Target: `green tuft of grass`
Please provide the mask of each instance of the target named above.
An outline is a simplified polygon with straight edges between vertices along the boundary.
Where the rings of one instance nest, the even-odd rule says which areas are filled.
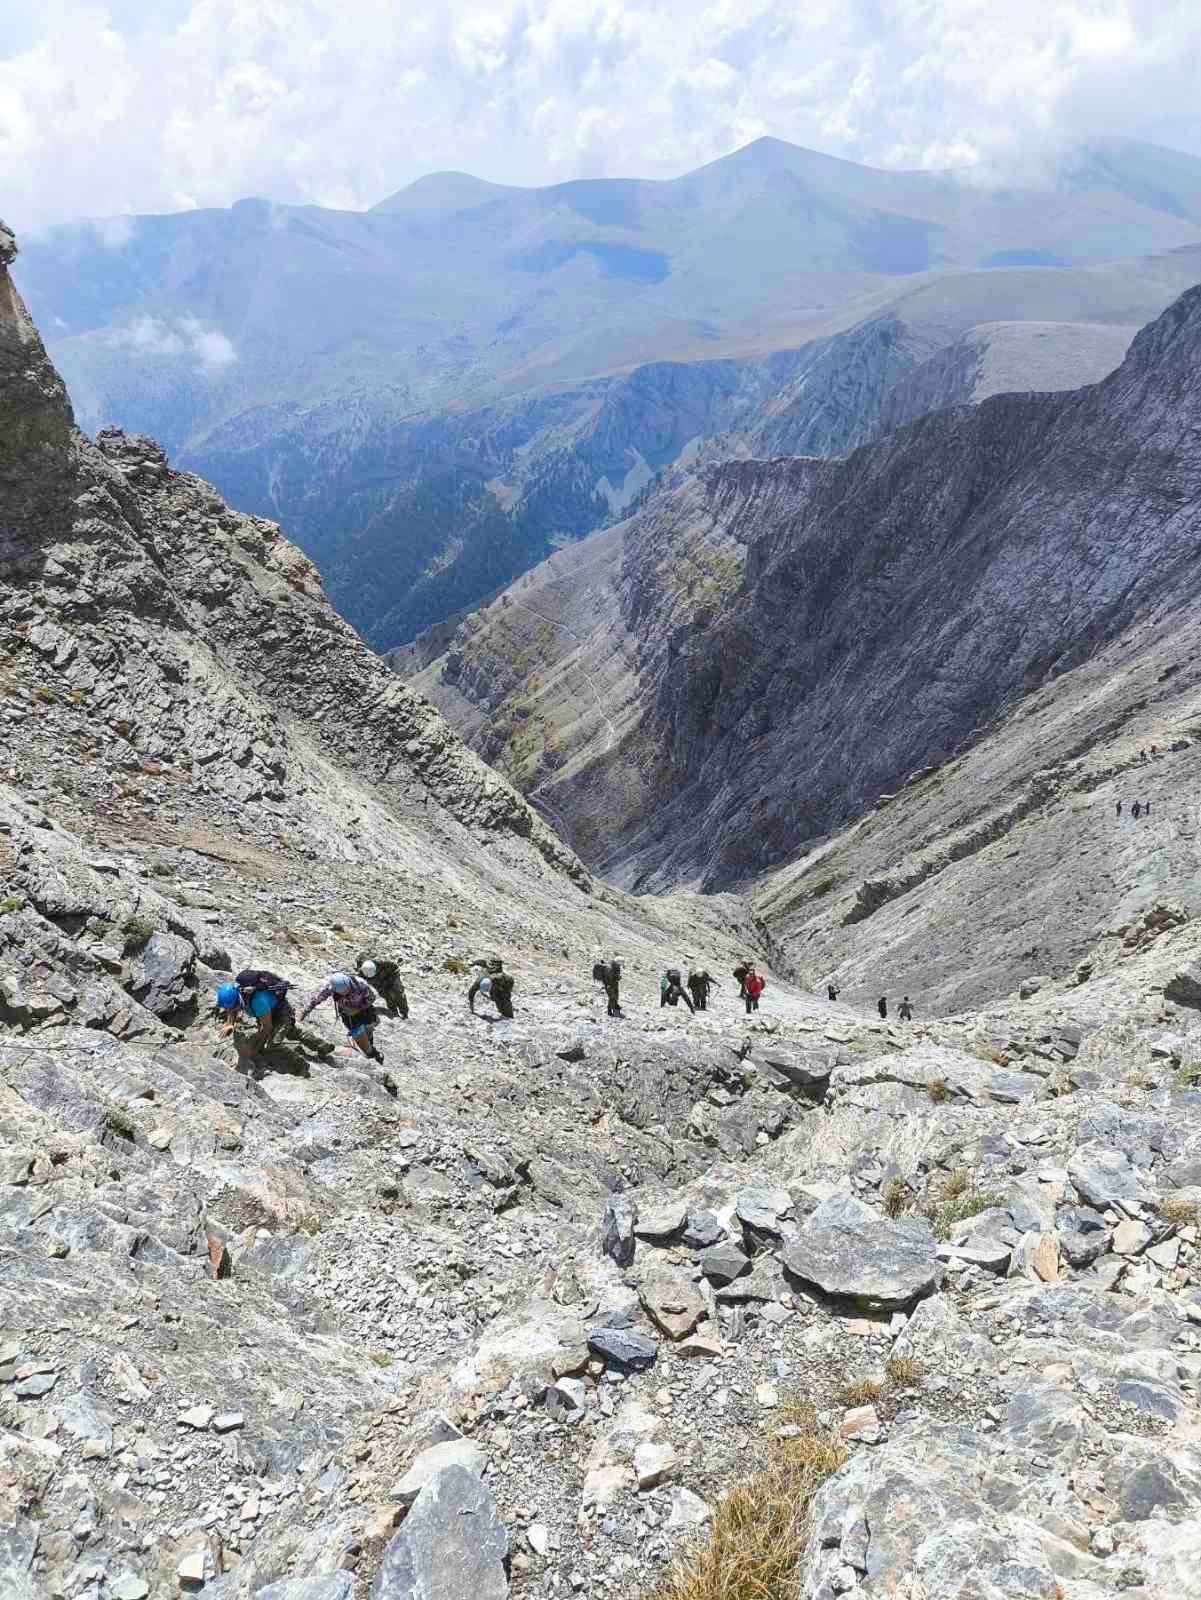
[[[20,910],[26,904],[22,896],[12,896],[0,901],[0,915],[6,914]]]
[[[104,1109],[103,1117],[104,1123],[107,1129],[123,1138],[132,1141],[137,1137],[137,1125],[129,1114],[123,1109],[114,1105],[107,1105]]]
[[[1176,1070],[1175,1079],[1177,1086],[1184,1088],[1192,1088],[1201,1087],[1201,1062],[1191,1062],[1183,1065]]]
[[[927,1093],[930,1101],[937,1104],[947,1102],[951,1097],[951,1091],[945,1079],[935,1078],[930,1081],[927,1086]]]
[[[886,1366],[886,1375],[888,1383],[892,1388],[905,1389],[917,1387],[920,1383],[922,1376],[922,1367],[915,1357],[900,1355],[891,1357]]]
[[[123,924],[124,950],[127,954],[135,952],[145,946],[156,931],[155,925],[145,917],[135,913],[129,916]]]
[[[465,960],[459,956],[451,955],[446,958],[443,965],[446,972],[459,976],[465,975],[468,969]]]

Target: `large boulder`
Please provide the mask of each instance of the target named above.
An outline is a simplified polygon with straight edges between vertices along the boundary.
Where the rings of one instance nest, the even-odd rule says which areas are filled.
[[[934,1236],[926,1222],[907,1218],[894,1221],[882,1218],[850,1194],[840,1191],[829,1197],[812,1214],[794,1237],[786,1241],[781,1255],[785,1268],[795,1277],[829,1295],[850,1300],[867,1309],[899,1309],[936,1289],[941,1273]]]
[[[389,1543],[372,1594],[374,1600],[504,1600],[510,1590],[504,1564],[508,1551],[508,1538],[491,1493],[478,1476],[458,1465],[445,1468],[424,1485],[401,1527]]]
[[[195,1010],[195,950],[187,941],[175,934],[159,932],[151,935],[133,959],[127,991],[147,1009],[163,1020],[170,1020]]]

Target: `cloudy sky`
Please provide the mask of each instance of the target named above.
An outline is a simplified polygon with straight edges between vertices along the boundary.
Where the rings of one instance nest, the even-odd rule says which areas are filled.
[[[1201,154],[1201,0],[40,0],[37,6],[0,5],[0,215],[19,229],[68,218],[226,204],[245,195],[354,207],[368,205],[426,172],[455,167],[500,182],[542,183],[580,175],[672,176],[766,133],[874,164],[922,166],[980,162],[1007,172],[1038,167],[1075,142],[1144,137]]]

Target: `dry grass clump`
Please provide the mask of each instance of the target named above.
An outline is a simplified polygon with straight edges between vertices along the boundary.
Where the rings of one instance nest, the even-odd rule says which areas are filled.
[[[927,1094],[930,1101],[937,1104],[947,1102],[951,1097],[951,1091],[945,1079],[936,1078],[929,1081],[927,1088]]]
[[[892,1388],[905,1389],[917,1387],[920,1383],[922,1375],[921,1365],[914,1356],[896,1355],[890,1358],[886,1367],[887,1381]]]
[[[464,959],[455,955],[449,955],[444,962],[444,971],[459,976],[466,974],[467,970],[467,965]]]
[[[848,1449],[836,1435],[820,1432],[807,1420],[795,1436],[770,1440],[769,1458],[761,1470],[726,1494],[714,1507],[712,1523],[704,1535],[683,1551],[662,1583],[654,1590],[651,1600],[783,1600],[795,1594],[795,1570],[807,1537],[810,1503],[820,1487],[847,1459]],[[812,1418],[812,1408],[802,1405],[784,1408],[786,1416]]]
[[[1180,1066],[1175,1075],[1176,1084],[1180,1087],[1187,1088],[1201,1087],[1201,1062],[1190,1062]]]
[[[948,1173],[938,1189],[930,1189],[916,1207],[916,1212],[928,1220],[935,1235],[941,1239],[947,1238],[954,1225],[995,1206],[1005,1206],[1005,1194],[1001,1191],[976,1187],[969,1174],[961,1169]]]
[[[1159,1200],[1156,1207],[1158,1216],[1166,1221],[1182,1225],[1192,1223],[1197,1219],[1198,1211],[1197,1203],[1186,1194],[1169,1194]]]
[[[836,1395],[842,1405],[849,1408],[872,1404],[879,1400],[884,1390],[884,1384],[878,1380],[870,1378],[862,1378],[846,1384]]]
[[[910,1190],[902,1178],[894,1177],[886,1182],[881,1191],[881,1198],[884,1211],[887,1216],[894,1219],[902,1215],[911,1203]]]

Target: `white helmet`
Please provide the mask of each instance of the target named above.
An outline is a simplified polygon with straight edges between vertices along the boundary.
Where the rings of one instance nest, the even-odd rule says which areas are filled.
[[[479,986],[479,992],[486,996],[490,995],[492,987],[492,981],[490,977],[485,976],[480,979]]]
[[[334,993],[339,994],[344,994],[351,988],[350,979],[347,974],[340,972],[336,972],[331,975],[330,982],[331,987]]]
[[[363,962],[360,970],[363,976],[369,979],[373,979],[377,973],[377,967],[375,962],[371,960],[367,960]]]

